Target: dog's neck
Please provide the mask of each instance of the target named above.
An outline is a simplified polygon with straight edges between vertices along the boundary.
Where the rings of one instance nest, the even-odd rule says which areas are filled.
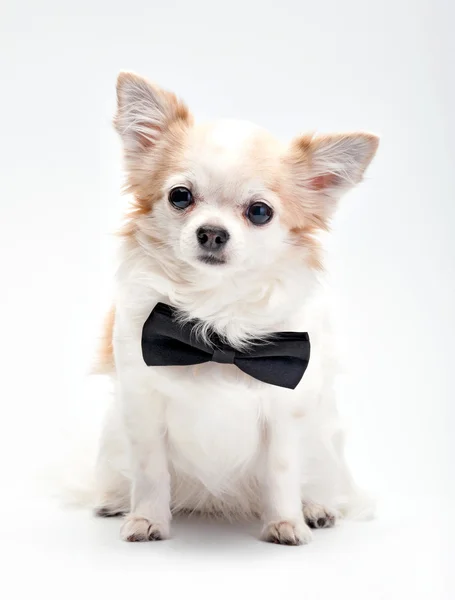
[[[299,270],[284,257],[281,261],[272,264],[267,271],[258,274],[253,271],[235,272],[213,269],[213,273],[200,271],[177,262],[171,257],[161,252],[145,252],[141,244],[129,242],[125,248],[120,273],[124,273],[131,284],[141,288],[140,298],[144,299],[147,295],[169,304],[181,311],[182,319],[196,319],[201,322],[201,335],[214,331],[234,346],[241,347],[253,339],[258,339],[289,328],[295,315],[313,295],[318,280],[315,272],[302,261]]]

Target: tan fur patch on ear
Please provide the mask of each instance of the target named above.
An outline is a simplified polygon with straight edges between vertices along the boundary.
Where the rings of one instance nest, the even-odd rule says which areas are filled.
[[[136,154],[155,146],[171,123],[178,121],[186,121],[190,119],[189,111],[185,104],[177,98],[174,94],[151,83],[146,79],[130,72],[121,72],[117,80],[117,111],[114,121],[114,126],[122,138],[124,143],[126,155],[132,157]]]
[[[358,182],[376,153],[379,143],[379,139],[376,135],[365,132],[353,132],[349,133],[314,135],[316,134],[305,134],[297,138],[292,142],[289,157],[294,164],[304,166],[306,173],[305,178],[311,190],[312,182],[316,177],[318,181],[314,187],[320,189],[341,183],[344,175],[352,185]]]
[[[371,134],[361,132],[349,134],[319,135],[307,134],[294,140],[283,160],[282,176],[277,191],[283,203],[282,221],[288,226],[292,243],[307,250],[307,262],[313,269],[322,270],[322,252],[318,236],[321,231],[329,231],[330,221],[338,199],[345,191],[360,181],[366,168],[375,154],[378,144],[378,138]]]
[[[378,138],[372,134],[360,132],[348,134],[318,135],[309,134],[301,136],[294,141],[284,159],[283,189],[280,194],[283,199],[284,207],[283,219],[288,225],[293,235],[305,245],[312,241],[315,258],[319,253],[315,236],[318,230],[329,231],[330,221],[339,197],[351,187],[360,181],[378,146]]]

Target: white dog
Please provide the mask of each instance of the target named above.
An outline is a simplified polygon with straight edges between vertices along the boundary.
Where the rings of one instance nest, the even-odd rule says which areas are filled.
[[[358,493],[343,458],[343,436],[339,426],[333,388],[336,369],[323,290],[317,276],[322,270],[318,234],[327,228],[339,197],[361,179],[379,144],[376,136],[364,133],[298,137],[286,146],[258,127],[234,120],[195,125],[187,107],[172,94],[135,75],[123,72],[118,79],[118,111],[114,122],[124,145],[128,186],[133,202],[124,227],[114,306],[107,323],[101,357],[104,371],[110,372],[117,392],[102,438],[97,470],[97,514],[104,516],[127,513],[120,532],[123,539],[131,542],[169,538],[171,515],[178,511],[194,511],[230,517],[262,517],[264,541],[295,545],[309,542],[312,527],[328,527],[358,504]],[[308,332],[311,343],[310,364],[295,390],[262,382],[234,365],[212,361],[190,366],[146,366],[141,347],[142,326],[160,301],[174,308],[180,322],[194,328],[194,338],[209,346],[215,337],[234,350],[247,353],[276,332]]]

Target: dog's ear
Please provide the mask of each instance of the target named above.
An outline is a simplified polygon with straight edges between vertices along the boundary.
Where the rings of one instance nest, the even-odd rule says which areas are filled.
[[[349,189],[360,182],[365,171],[375,154],[379,141],[378,137],[372,134],[360,132],[360,133],[323,135],[305,135],[294,140],[286,157],[286,161],[291,171],[292,180],[303,200],[314,212],[316,216],[323,220],[329,218],[336,204],[336,200]]]
[[[115,127],[122,139],[126,152],[133,154],[153,149],[174,122],[179,121],[186,123],[191,123],[191,116],[185,104],[177,99],[173,93],[163,90],[149,82],[145,79],[129,72],[121,72],[118,77],[117,84],[117,111],[114,121]]]

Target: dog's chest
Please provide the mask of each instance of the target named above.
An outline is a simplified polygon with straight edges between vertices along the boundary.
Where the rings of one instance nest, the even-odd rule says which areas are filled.
[[[229,472],[244,468],[250,463],[254,462],[259,452],[268,411],[268,399],[265,387],[252,380],[231,366],[221,366],[212,363],[198,367],[159,369],[155,381],[166,395],[165,419],[171,459],[176,469],[201,479],[223,477]]]

